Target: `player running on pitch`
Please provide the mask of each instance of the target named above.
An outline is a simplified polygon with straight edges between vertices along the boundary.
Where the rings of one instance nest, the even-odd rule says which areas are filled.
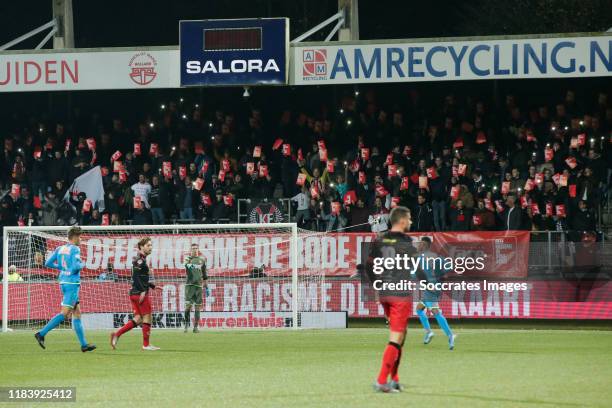
[[[399,383],[398,371],[402,354],[402,349],[405,339],[407,325],[411,309],[411,299],[407,291],[386,291],[380,290],[378,294],[379,300],[383,307],[385,315],[389,322],[389,342],[384,351],[381,368],[377,380],[374,384],[375,391],[388,393],[399,392],[402,388]],[[372,244],[372,250],[368,262],[369,264],[375,257],[392,258],[405,255],[412,256],[416,253],[410,237],[405,234],[410,230],[411,220],[410,210],[404,207],[398,206],[393,209],[390,214],[391,229],[379,236]],[[397,282],[401,280],[411,280],[410,270],[397,270],[389,271],[377,276],[370,272],[373,268],[367,267],[371,282],[380,279],[384,282]]]
[[[67,319],[72,318],[72,325],[79,341],[82,352],[92,351],[96,349],[95,345],[87,343],[85,338],[84,331],[81,320],[81,313],[79,305],[80,275],[83,264],[80,258],[80,241],[81,229],[78,227],[71,227],[68,232],[68,237],[69,243],[59,246],[55,250],[45,263],[45,267],[58,270],[60,271],[59,278],[60,287],[63,297],[61,304],[61,311],[48,322],[40,331],[35,334],[35,337],[41,347],[45,350],[45,337],[47,333],[55,328]]]
[[[151,254],[152,250],[152,245],[151,238],[146,237],[138,240],[138,254],[133,258],[132,273],[132,286],[130,290],[130,299],[133,310],[133,319],[130,320],[116,332],[110,334],[111,347],[115,349],[120,336],[141,324],[142,328],[143,342],[142,350],[151,351],[159,350],[159,347],[153,346],[149,342],[151,327],[151,316],[152,308],[149,293],[149,289],[154,289],[155,285],[150,282],[149,268],[146,261],[147,256]]]
[[[439,300],[441,296],[441,291],[435,291],[425,290],[422,299],[417,306],[417,314],[425,330],[424,344],[429,344],[435,334],[431,329],[426,309],[431,311],[439,325],[447,336],[450,350],[454,350],[456,336],[450,328],[446,319],[443,315],[439,305]],[[442,265],[437,262],[432,262],[429,264],[426,263],[422,269],[418,272],[419,278],[425,280],[429,283],[438,283],[442,277],[447,273],[442,269]],[[431,250],[431,239],[424,236],[418,244],[419,250],[426,258],[432,259],[439,258],[437,254]]]
[[[199,333],[198,327],[200,319],[200,312],[203,302],[203,286],[208,297],[208,291],[205,259],[199,256],[199,249],[197,243],[192,243],[190,255],[186,257],[185,262],[186,273],[185,294],[185,327],[184,332],[187,333],[190,323],[191,307],[194,306],[195,310],[193,333]]]

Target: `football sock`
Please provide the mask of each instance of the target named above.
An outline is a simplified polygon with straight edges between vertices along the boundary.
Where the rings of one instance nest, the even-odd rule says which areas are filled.
[[[419,310],[417,308],[417,314],[419,317],[420,321],[422,325],[426,331],[431,331],[431,326],[430,328],[429,320],[425,312],[425,309]]]
[[[149,346],[149,341],[151,326],[149,323],[143,323],[142,326],[143,342],[143,346],[145,347]]]
[[[398,356],[394,365],[391,370],[390,375],[391,375],[391,379],[396,382],[399,382],[399,378],[398,371],[402,355],[402,349],[404,348],[400,348],[399,351]]]
[[[81,347],[83,347],[87,346],[87,343],[85,338],[83,326],[80,318],[73,318],[72,320],[72,324],[74,331],[75,331]]]
[[[40,330],[39,334],[44,337],[47,333],[55,328],[65,320],[65,318],[63,314],[60,313],[55,316],[44,326],[42,330]]]
[[[401,345],[393,342],[389,342],[385,349],[383,356],[382,363],[380,371],[378,378],[378,383],[383,384],[387,383],[388,376],[396,362],[398,358],[401,349]]]
[[[448,337],[451,337],[453,333],[452,332],[450,328],[446,319],[441,312],[436,313],[435,316],[436,320],[444,332]]]
[[[186,328],[190,326],[190,310],[186,310],[184,314],[185,326]]]
[[[194,314],[195,316],[194,324],[194,328],[198,328],[199,324],[200,316],[200,310],[198,309],[196,309]]]
[[[130,319],[129,321],[116,332],[116,336],[119,337],[125,333],[129,331],[135,327],[137,327],[137,325],[134,321]]]

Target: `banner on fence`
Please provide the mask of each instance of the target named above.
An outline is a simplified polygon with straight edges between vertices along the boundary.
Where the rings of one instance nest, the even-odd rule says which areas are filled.
[[[527,290],[510,292],[503,290],[467,290],[462,293],[443,294],[440,304],[446,316],[452,318],[512,318],[541,319],[612,319],[612,283],[608,281],[596,281],[587,285],[578,281],[553,281],[529,280]],[[291,282],[287,279],[264,279],[235,280],[211,279],[209,285],[212,294],[204,299],[204,313],[225,313],[234,317],[248,317],[248,313],[263,313],[267,316],[273,312],[280,316],[291,311]],[[299,284],[299,312],[347,312],[350,318],[383,317],[383,310],[377,302],[363,300],[360,281],[356,279],[331,278],[321,282],[314,281]],[[61,300],[61,294],[57,283],[17,283],[9,285],[9,317],[10,321],[45,320],[56,314]],[[128,296],[129,283],[85,281],[81,287],[80,296],[82,312],[88,314],[109,314],[115,318],[125,317],[132,311]],[[159,284],[161,291],[156,290],[151,293],[154,312],[164,316],[171,316],[184,310],[184,282],[168,282]],[[414,307],[419,300],[419,295],[415,294],[413,301]]]
[[[167,233],[147,234],[152,238],[153,251],[148,259],[154,275],[160,277],[184,276],[184,260],[193,243],[197,244],[206,263],[209,276],[247,276],[252,268],[264,265],[267,274],[271,276],[289,276],[291,272],[290,251],[291,235],[287,232],[244,234],[229,233],[207,234],[186,233],[178,235]],[[529,248],[529,231],[490,231],[486,232],[449,232],[418,234],[409,234],[417,241],[422,235],[432,238],[435,251],[444,256],[459,257],[482,257],[486,259],[485,268],[478,276],[505,278],[521,278],[527,276]],[[357,272],[361,257],[362,243],[371,241],[376,235],[371,233],[338,233],[334,234],[317,234],[301,236],[298,240],[298,268],[330,276],[352,276]],[[81,236],[81,256],[85,265],[81,275],[87,277],[95,276],[110,263],[117,274],[130,276],[131,262],[137,251],[138,235],[117,234],[110,232],[100,235],[93,235],[86,232]],[[41,259],[41,250],[49,254],[61,241],[37,237],[33,245],[33,262],[26,260],[25,264],[37,274],[52,274],[53,272],[36,264],[36,259]],[[13,253],[26,253],[30,241],[24,239],[18,240],[18,235],[8,244]]]

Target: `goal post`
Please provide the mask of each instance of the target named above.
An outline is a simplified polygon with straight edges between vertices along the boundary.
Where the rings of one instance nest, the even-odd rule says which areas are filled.
[[[8,293],[9,295],[8,286],[8,244],[7,246],[8,227],[4,227],[3,232],[2,250],[3,262],[2,299],[2,332],[8,332]]]
[[[126,226],[83,226],[80,247],[84,267],[81,273],[80,303],[84,325],[89,329],[113,329],[127,320],[131,312],[128,295],[131,272],[131,260],[137,254],[136,243],[141,237],[152,237],[153,251],[148,260],[157,289],[152,291],[153,313],[153,326],[159,328],[179,328],[184,324],[185,288],[185,273],[184,260],[195,242],[206,263],[210,296],[204,296],[200,324],[200,328],[315,328],[346,327],[346,313],[326,311],[321,300],[325,278],[319,263],[312,261],[313,254],[321,257],[316,246],[303,243],[322,239],[325,233],[302,230],[294,223],[268,224],[207,224]],[[5,227],[3,240],[2,332],[12,329],[37,329],[60,310],[61,294],[57,280],[58,272],[44,267],[44,262],[55,248],[68,242],[65,234],[70,227]],[[9,269],[12,265],[19,276],[9,279]],[[303,259],[306,250],[310,261]]]

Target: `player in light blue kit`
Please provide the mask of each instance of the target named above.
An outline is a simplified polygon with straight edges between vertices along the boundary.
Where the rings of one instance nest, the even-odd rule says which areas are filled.
[[[443,315],[439,305],[439,299],[441,296],[441,291],[433,291],[425,290],[422,299],[417,306],[417,314],[425,330],[424,344],[429,344],[434,336],[434,332],[431,329],[428,318],[426,313],[427,309],[431,311],[439,325],[447,336],[450,350],[454,350],[456,336],[450,328],[446,319]],[[419,271],[419,279],[423,279],[430,283],[438,283],[447,272],[438,262],[432,262],[432,265],[427,265]],[[425,258],[439,258],[438,255],[430,250],[431,244],[431,239],[424,236],[418,244],[419,250]]]
[[[60,246],[56,249],[45,263],[45,267],[58,270],[60,271],[59,278],[59,282],[63,297],[61,304],[61,311],[49,321],[43,329],[35,334],[35,337],[41,347],[45,350],[45,337],[47,333],[55,328],[66,320],[72,318],[72,326],[75,331],[81,346],[81,351],[86,352],[96,350],[96,345],[86,343],[83,327],[81,321],[81,314],[79,305],[80,273],[83,266],[80,256],[80,247],[79,249],[81,230],[79,227],[71,227],[68,232],[68,237],[69,243]]]

